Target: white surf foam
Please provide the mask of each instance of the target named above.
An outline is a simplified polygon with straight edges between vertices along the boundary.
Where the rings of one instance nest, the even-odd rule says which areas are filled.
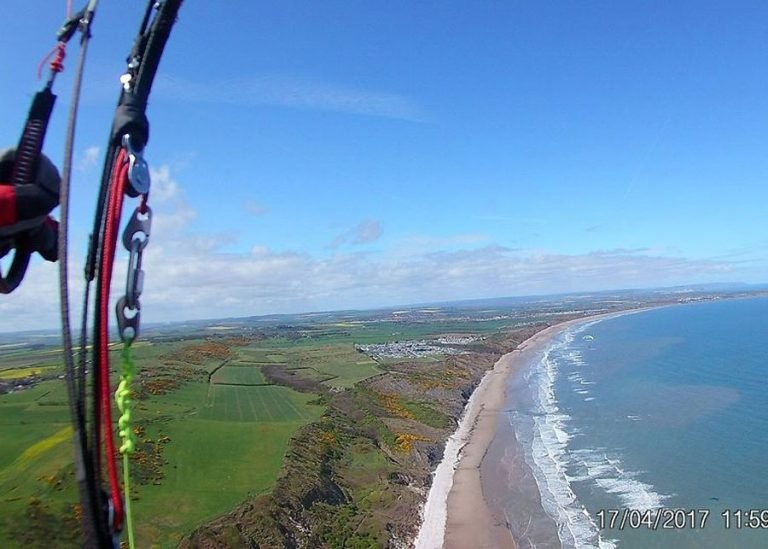
[[[529,384],[536,393],[539,410],[531,415],[526,430],[524,421],[517,423],[515,428],[530,431],[518,433],[520,440],[527,440],[525,458],[532,470],[542,496],[542,504],[546,512],[557,522],[562,545],[567,548],[596,547],[616,547],[616,540],[601,538],[597,525],[573,491],[573,482],[588,482],[619,499],[624,507],[638,509],[657,509],[671,496],[659,494],[652,485],[641,480],[642,472],[628,470],[618,452],[605,449],[573,449],[569,444],[578,432],[572,424],[572,418],[561,410],[554,391],[554,386],[558,376],[558,358],[576,366],[585,365],[581,352],[566,349],[577,334],[595,323],[593,322],[562,334],[543,355],[539,363],[532,367],[528,375]],[[590,394],[583,386],[596,384],[585,379],[582,373],[574,372],[567,376],[577,394]],[[594,400],[590,395],[585,401]]]
[[[569,443],[575,432],[567,427],[571,417],[559,410],[553,386],[559,375],[552,354],[554,350],[560,350],[573,340],[574,332],[567,332],[544,353],[540,362],[532,368],[529,380],[537,392],[539,412],[531,415],[530,432],[527,437],[522,433],[520,439],[527,439],[530,443],[526,449],[526,459],[533,472],[541,494],[543,509],[557,522],[559,535],[563,547],[585,548],[599,546],[612,547],[610,540],[601,540],[597,526],[573,491],[566,472],[569,462]],[[583,361],[579,353],[568,353],[568,359],[576,363]],[[580,379],[571,379],[577,383]]]

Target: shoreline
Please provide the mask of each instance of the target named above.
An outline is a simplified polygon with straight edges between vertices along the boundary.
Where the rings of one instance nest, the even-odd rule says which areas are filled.
[[[490,507],[482,485],[481,466],[497,432],[499,419],[505,406],[507,384],[511,376],[518,374],[534,355],[546,347],[555,336],[567,329],[577,325],[643,311],[650,308],[644,307],[572,319],[545,328],[523,342],[514,350],[502,356],[486,374],[470,397],[455,433],[449,437],[443,459],[437,467],[423,512],[423,521],[415,543],[416,549],[432,549],[442,547],[449,549],[469,547],[484,548],[516,548],[517,544],[508,526],[508,518],[498,516]]]

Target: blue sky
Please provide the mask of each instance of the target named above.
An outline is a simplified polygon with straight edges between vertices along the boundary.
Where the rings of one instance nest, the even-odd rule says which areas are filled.
[[[156,222],[145,262],[144,318],[148,321],[393,305],[411,302],[722,281],[765,282],[768,263],[767,174],[768,5],[758,2],[253,2],[241,0],[219,3],[188,0],[169,44],[149,107],[153,133],[146,153],[154,173],[153,196]],[[94,27],[78,131],[73,214],[73,268],[79,272],[119,78],[144,4],[103,0]],[[5,74],[0,92],[0,144],[15,144],[34,90],[36,64],[53,45],[53,34],[63,18],[65,2],[6,0],[5,10],[15,19],[0,36],[0,64]],[[24,288],[0,301],[1,329],[56,327],[55,267],[35,260]],[[44,150],[61,165],[64,124],[76,54],[74,43],[57,89],[60,99]],[[72,277],[76,297],[81,279]],[[124,274],[117,264],[118,288]]]

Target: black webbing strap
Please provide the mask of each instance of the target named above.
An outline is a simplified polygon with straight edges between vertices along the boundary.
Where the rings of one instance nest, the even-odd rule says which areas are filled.
[[[16,247],[11,265],[5,275],[0,275],[0,294],[9,294],[19,286],[26,272],[31,255],[29,250]]]
[[[47,87],[35,95],[28,115],[26,124],[18,145],[14,165],[14,172],[12,181],[14,185],[24,185],[33,183],[36,174],[39,161],[39,156],[42,150],[45,134],[56,99],[50,88]]]
[[[44,139],[56,98],[48,86],[47,87],[35,95],[14,158],[11,182],[16,188],[17,202],[18,206],[14,205],[22,214],[22,219],[31,219],[40,218],[41,224],[45,219],[45,215],[58,204],[58,189],[52,192],[37,184],[36,180]],[[0,294],[9,294],[19,286],[25,275],[31,255],[35,251],[29,240],[22,235],[13,236],[11,247],[16,249],[8,271],[5,275],[0,272]]]

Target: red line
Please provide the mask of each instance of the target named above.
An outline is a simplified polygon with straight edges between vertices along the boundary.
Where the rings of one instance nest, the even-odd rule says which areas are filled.
[[[109,332],[108,327],[110,291],[118,228],[120,220],[128,169],[125,159],[125,151],[121,148],[114,166],[106,215],[102,259],[101,275],[102,279],[101,292],[100,336],[101,344],[100,353],[101,375],[101,403],[104,419],[104,438],[106,449],[106,459],[112,500],[115,516],[114,520],[115,530],[120,531],[123,518],[123,504],[121,496],[121,488],[118,476],[111,409],[111,392],[109,380]]]

